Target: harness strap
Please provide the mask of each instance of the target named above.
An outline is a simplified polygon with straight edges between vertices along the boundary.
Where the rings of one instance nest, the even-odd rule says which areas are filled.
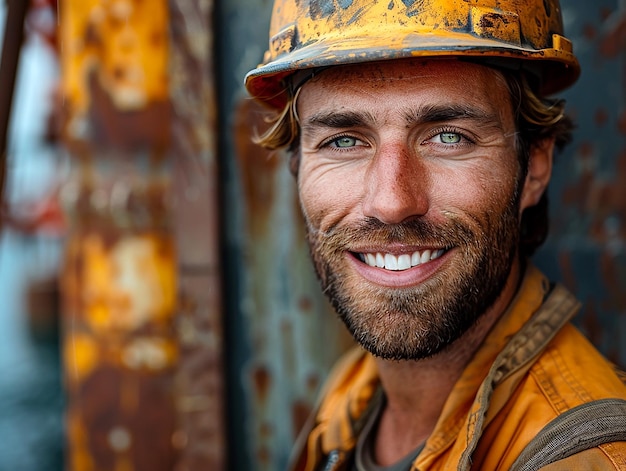
[[[557,284],[552,289],[542,305],[525,325],[513,336],[505,347],[496,358],[487,376],[481,385],[476,396],[475,406],[471,412],[468,421],[468,431],[471,438],[459,461],[457,471],[469,471],[472,466],[472,455],[477,447],[483,431],[487,424],[487,414],[495,415],[504,405],[504,401],[496,408],[491,402],[492,394],[497,386],[514,373],[518,373],[517,382],[521,381],[524,373],[531,368],[535,360],[566,323],[574,316],[580,307],[580,303],[562,286]]]
[[[536,471],[542,467],[580,452],[606,443],[618,441],[626,441],[626,400],[618,399],[602,399],[577,406],[563,413],[547,424],[525,448],[513,464],[509,471]]]

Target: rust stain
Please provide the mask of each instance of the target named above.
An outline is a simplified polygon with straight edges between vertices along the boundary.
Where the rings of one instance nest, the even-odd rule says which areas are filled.
[[[256,392],[256,396],[259,402],[266,402],[272,382],[272,377],[270,372],[263,366],[258,366],[252,373],[252,378]]]
[[[602,21],[606,21],[612,15],[613,11],[611,8],[604,7],[600,9],[600,17]]]
[[[291,322],[287,319],[283,319],[281,322],[280,326],[281,334],[287,338],[291,338],[293,334],[293,328]]]
[[[270,450],[266,447],[261,447],[256,451],[257,464],[261,464],[265,466],[267,466],[271,461],[271,454]]]
[[[577,182],[574,182],[566,187],[561,194],[561,202],[566,206],[574,206],[579,212],[583,212],[594,199],[594,191],[595,177],[589,169],[591,165],[585,165],[584,169],[581,173]],[[579,146],[577,154],[577,158],[583,163],[591,161],[594,156],[594,148],[592,143],[588,141],[584,141]]]
[[[593,152],[594,148],[592,143],[588,141],[584,141],[586,142],[581,143],[579,149],[579,153],[582,159],[587,159],[593,156]]]
[[[262,438],[269,438],[273,436],[274,434],[274,430],[273,425],[269,422],[262,422],[259,428],[259,433]]]
[[[626,111],[622,111],[618,119],[617,123],[617,127],[620,133],[626,136]]]
[[[79,388],[70,390],[70,419],[69,436],[73,443],[83,445],[73,448],[70,458],[74,470],[105,470],[116,469],[122,461],[128,463],[130,469],[173,469],[176,455],[170,440],[176,423],[171,389],[166,386],[172,378],[146,376],[142,377],[127,374],[112,365],[104,363],[99,366]],[[138,398],[131,410],[125,410],[123,404],[123,391],[131,387]],[[90,400],[76,400],[79,396]],[[150,436],[149,440],[141,439]],[[167,403],[171,407],[163,407]]]
[[[117,109],[138,109],[153,101],[159,102],[168,100],[168,53],[165,41],[154,43],[154,36],[167,37],[169,20],[167,2],[142,2],[126,0],[118,0],[114,2],[103,2],[99,0],[67,0],[61,10],[61,20],[60,37],[66,53],[62,54],[63,82],[64,93],[73,110],[71,117],[81,119],[89,106],[90,98],[88,87],[88,78],[95,70],[98,80],[116,104]]]
[[[612,255],[604,252],[600,259],[600,267],[603,278],[604,284],[610,294],[606,299],[607,305],[602,307],[605,310],[626,312],[626,291],[623,290],[626,285],[626,271],[625,267],[619,264],[618,260]]]
[[[626,221],[626,188],[623,184],[626,178],[626,148],[615,159],[615,169],[614,176],[611,180],[599,179],[590,171],[583,172],[578,181],[564,190],[562,194],[562,201],[577,208],[581,213],[585,212],[589,214],[590,218],[588,225],[588,234],[594,241],[604,244],[618,237],[623,239],[626,235],[626,224],[622,221]]]
[[[321,383],[320,376],[316,374],[312,374],[307,376],[306,387],[307,391],[311,394],[315,394],[319,387]]]
[[[93,230],[76,232],[69,238],[61,280],[64,299],[64,315],[73,322],[66,324],[63,354],[68,390],[68,419],[69,459],[76,471],[117,469],[123,461],[128,469],[172,469],[176,454],[171,439],[176,423],[172,384],[178,355],[177,343],[172,325],[176,284],[174,256],[170,239],[149,233],[114,234],[111,226],[106,237]]]
[[[604,126],[607,122],[609,118],[607,111],[604,109],[600,108],[598,109],[597,109],[594,115],[594,119],[595,123],[599,126]]]
[[[168,148],[170,144],[171,135],[170,126],[172,115],[170,104],[166,101],[152,101],[139,109],[120,111],[107,91],[103,89],[99,81],[93,75],[89,81],[91,93],[91,103],[88,114],[91,125],[90,136],[91,145],[100,149],[112,148],[121,151],[131,152],[146,149],[152,149],[158,152]],[[117,69],[114,73],[125,74],[123,69]]]
[[[284,164],[277,153],[268,151],[255,144],[251,139],[257,133],[262,133],[268,126],[265,120],[268,112],[259,104],[252,100],[243,99],[236,108],[234,115],[234,138],[243,188],[245,201],[249,216],[248,220],[252,237],[258,237],[266,234],[269,229],[268,225],[270,220],[269,216],[276,197],[275,181],[274,177],[279,170],[280,166]]]
[[[313,309],[314,305],[314,304],[311,298],[307,296],[301,296],[298,302],[299,310],[303,312],[309,312]]]
[[[620,233],[622,239],[626,239],[626,187],[623,182],[626,182],[626,148],[623,148],[617,160],[616,169],[617,167],[617,174],[612,188],[614,193],[613,200],[615,207],[615,211],[621,222]]]
[[[590,189],[593,183],[593,175],[589,172],[584,172],[580,177],[580,179],[575,183],[567,187],[561,194],[561,200],[564,205],[576,207],[579,211],[583,211],[586,204],[587,196],[590,192]]]
[[[592,41],[597,35],[597,31],[594,25],[588,23],[584,25],[583,30],[583,34],[586,39]]]
[[[623,54],[626,49],[626,10],[624,10],[619,13],[614,13],[615,19],[613,20],[612,16],[608,17],[606,23],[610,25],[607,31],[603,33],[599,49],[600,53],[606,57],[611,58]]]

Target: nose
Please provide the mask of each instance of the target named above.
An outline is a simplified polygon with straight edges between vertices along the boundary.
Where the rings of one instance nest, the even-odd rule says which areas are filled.
[[[363,202],[363,211],[365,216],[374,217],[386,224],[392,224],[399,223],[411,218],[423,216],[427,213],[429,206],[428,194],[429,178],[424,164],[417,155],[412,155],[403,145],[393,145],[386,148],[381,148],[372,160],[366,174],[365,188],[365,194]]]

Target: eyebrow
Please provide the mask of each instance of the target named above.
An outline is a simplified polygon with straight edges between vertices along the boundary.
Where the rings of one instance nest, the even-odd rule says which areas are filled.
[[[461,104],[449,104],[445,105],[429,105],[423,106],[417,109],[405,109],[404,115],[407,125],[411,125],[423,123],[432,123],[467,119],[475,121],[483,125],[496,126],[501,129],[502,124],[497,113],[490,113],[484,110]]]
[[[460,104],[446,104],[444,105],[425,105],[416,109],[408,108],[403,111],[404,118],[408,126],[419,124],[424,124],[460,120],[472,120],[484,126],[494,126],[501,129],[502,124],[497,113],[491,113],[471,106]],[[302,128],[311,127],[344,128],[372,126],[377,121],[373,114],[367,111],[323,111],[313,114],[302,123]]]
[[[303,126],[319,126],[333,128],[339,128],[358,127],[370,125],[376,122],[374,117],[371,113],[367,112],[341,111],[326,111],[313,114],[303,124]]]

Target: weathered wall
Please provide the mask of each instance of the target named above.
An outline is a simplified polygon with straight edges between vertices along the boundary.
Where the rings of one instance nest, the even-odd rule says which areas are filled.
[[[120,470],[226,470],[222,324],[219,242],[219,205],[216,154],[217,137],[212,0],[64,0],[60,5],[63,118],[63,142],[72,162],[73,173],[61,192],[69,222],[62,276],[63,318],[64,323],[63,344],[68,403],[68,468],[75,471]]]
[[[616,363],[626,367],[626,4],[617,0],[600,0],[594,3],[581,0],[565,0],[562,5],[566,31],[573,40],[576,52],[582,64],[582,74],[578,83],[564,95],[577,125],[574,141],[557,160],[550,190],[551,212],[551,235],[545,247],[534,257],[540,267],[574,291],[584,303],[583,311],[576,320],[593,342]]]
[[[291,444],[309,412],[317,391],[334,359],[346,347],[347,339],[321,296],[309,261],[294,191],[294,185],[282,155],[266,153],[250,142],[250,130],[263,125],[261,110],[246,96],[241,87],[244,74],[259,61],[267,45],[267,34],[271,2],[238,0],[220,3],[218,39],[220,53],[221,106],[224,126],[221,156],[222,160],[224,189],[225,270],[226,297],[226,353],[230,388],[229,397],[230,455],[231,469],[254,469],[272,471],[284,468]]]
[[[62,85],[65,119],[63,123],[64,144],[73,162],[73,173],[61,191],[69,223],[61,279],[63,306],[63,354],[67,392],[67,468],[76,471],[162,469],[173,469],[178,448],[172,439],[177,427],[174,382],[179,354],[175,325],[177,279],[175,250],[169,211],[166,202],[171,180],[166,170],[170,120],[168,101],[168,43],[169,17],[166,1],[139,4],[126,0],[114,2],[65,0],[60,6]]]

